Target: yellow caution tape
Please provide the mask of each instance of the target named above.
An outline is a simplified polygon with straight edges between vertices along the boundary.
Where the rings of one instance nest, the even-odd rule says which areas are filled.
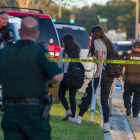
[[[86,59],[68,59],[64,58],[62,59],[54,59],[55,62],[85,62],[100,63],[106,63],[121,64],[140,64],[140,61],[128,60],[97,60],[99,59],[95,60],[91,59],[92,60]]]

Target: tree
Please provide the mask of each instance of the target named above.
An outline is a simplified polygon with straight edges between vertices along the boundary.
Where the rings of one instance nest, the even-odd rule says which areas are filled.
[[[76,13],[78,17],[83,17],[81,16],[91,19],[89,20],[81,20],[76,18],[76,24],[82,26],[86,28],[90,35],[90,29],[93,27],[91,26],[100,25],[104,28],[105,32],[106,30],[115,29],[121,28],[121,29],[126,31],[128,35],[128,38],[134,35],[134,31],[135,29],[132,23],[129,23],[132,22],[134,22],[135,16],[135,4],[130,2],[128,2],[128,0],[121,1],[119,0],[114,1],[114,3],[109,3],[104,6],[98,5],[93,4],[91,8],[85,7],[81,8],[83,9],[77,9],[78,13]],[[105,23],[100,23],[98,20],[98,16],[99,14],[101,18],[106,18],[110,21],[109,22]],[[126,23],[117,22],[117,20],[129,22],[126,25]],[[96,19],[97,20],[92,20],[92,19]],[[75,9],[74,11],[76,11]]]
[[[80,2],[84,2],[86,0],[53,0],[51,1],[62,6],[73,6]]]
[[[14,0],[1,0],[0,5],[1,6],[9,6],[13,7],[13,6],[17,7],[18,5],[16,1]]]
[[[24,8],[29,8],[29,3],[30,5],[31,0],[15,0],[18,4],[19,7]],[[26,11],[24,10],[20,9],[22,10],[20,11]]]

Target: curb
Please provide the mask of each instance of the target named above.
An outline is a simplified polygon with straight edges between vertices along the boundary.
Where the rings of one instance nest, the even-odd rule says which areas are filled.
[[[103,124],[103,114],[101,113],[103,113],[101,108],[101,104],[99,100],[98,99],[97,104],[98,104],[100,108],[99,107],[100,115],[101,127]],[[104,140],[113,140],[111,134],[111,132],[107,132],[109,133],[103,133],[104,135]]]
[[[127,118],[131,127],[133,133],[136,139],[136,140],[140,140],[140,129],[136,121],[133,117],[129,116],[126,116],[126,109],[125,108],[120,106],[121,105],[112,104],[112,105],[117,107],[120,108],[120,109],[125,117]],[[100,100],[100,97],[97,97],[97,100]]]

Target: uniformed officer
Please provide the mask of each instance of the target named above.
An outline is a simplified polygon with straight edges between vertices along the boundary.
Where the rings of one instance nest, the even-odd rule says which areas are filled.
[[[13,41],[13,31],[10,29],[9,28],[7,25],[8,17],[8,13],[5,11],[0,11],[0,44],[4,41],[7,43],[12,43]]]
[[[138,117],[138,115],[140,107],[139,108],[140,104],[140,65],[136,65],[128,64],[123,68],[125,68],[124,71],[125,71],[124,78],[124,91],[123,95],[124,105],[126,109],[126,115],[129,116],[131,115],[131,98],[132,94],[134,94],[133,97],[133,106],[132,104],[133,108],[132,109],[133,117]],[[134,51],[130,54],[128,54],[125,58],[125,60],[131,60],[140,61],[140,42],[136,42],[133,47]]]
[[[62,71],[55,62],[52,62],[52,58],[47,50],[40,46],[35,43],[35,39],[39,36],[38,25],[37,20],[32,17],[27,17],[22,20],[21,27],[19,31],[19,35],[21,40],[18,41],[14,44],[9,45],[0,51],[0,76],[3,89],[3,96],[6,100],[7,106],[3,116],[1,125],[4,133],[4,139],[7,140],[51,140],[51,129],[49,123],[49,117],[46,119],[42,119],[42,115],[43,109],[42,105],[44,96],[47,92],[48,84],[48,80],[54,84],[61,81],[63,76],[62,75]]]

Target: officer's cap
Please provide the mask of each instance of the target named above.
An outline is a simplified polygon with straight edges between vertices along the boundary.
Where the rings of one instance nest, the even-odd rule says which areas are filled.
[[[140,42],[138,41],[134,43],[134,48],[140,48]]]
[[[8,16],[8,12],[6,11],[0,11],[0,15],[3,14],[7,14]]]

